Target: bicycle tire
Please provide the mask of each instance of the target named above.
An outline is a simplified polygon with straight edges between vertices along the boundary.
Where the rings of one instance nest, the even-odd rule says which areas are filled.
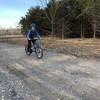
[[[36,49],[35,47],[35,52],[36,56],[38,59],[42,59],[43,55],[43,49],[41,47],[37,47]],[[39,56],[39,54],[40,54],[40,55]]]
[[[28,56],[31,55],[31,52],[28,51],[28,45],[25,45],[25,52]]]

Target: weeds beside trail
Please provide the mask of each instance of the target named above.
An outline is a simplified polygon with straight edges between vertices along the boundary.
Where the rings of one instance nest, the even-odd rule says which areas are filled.
[[[80,57],[93,58],[100,58],[100,40],[98,39],[66,39],[62,40],[57,38],[53,38],[53,39],[49,37],[42,37],[41,40],[41,44],[44,49],[49,51],[53,51],[66,54],[69,54]],[[15,44],[25,45],[27,43],[26,39],[27,38],[23,36],[19,36],[15,37],[17,36],[12,37],[8,36],[9,37],[4,38],[6,37],[0,38],[1,43],[2,42],[6,42],[10,43]]]
[[[58,39],[54,40],[53,41],[48,39],[46,40],[43,39],[42,44],[43,44],[45,49],[47,50],[51,50],[62,53],[67,54],[69,54],[80,57],[93,58],[100,58],[100,40],[98,39],[94,39],[96,40],[92,39],[68,39],[62,40]]]

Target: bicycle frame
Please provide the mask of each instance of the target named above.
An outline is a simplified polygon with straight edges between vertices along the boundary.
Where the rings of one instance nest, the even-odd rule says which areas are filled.
[[[32,45],[31,49],[34,50],[33,52],[35,52],[36,47],[37,48],[40,47],[40,39],[36,38],[35,39],[35,44]]]

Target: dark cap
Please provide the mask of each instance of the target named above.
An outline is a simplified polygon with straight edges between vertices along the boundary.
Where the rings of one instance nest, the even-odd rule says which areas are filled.
[[[30,28],[35,27],[37,26],[35,25],[37,24],[33,23],[31,25],[30,23]]]

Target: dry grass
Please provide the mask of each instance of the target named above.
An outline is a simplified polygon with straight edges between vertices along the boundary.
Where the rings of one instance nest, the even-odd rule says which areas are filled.
[[[22,45],[26,43],[26,40],[24,36],[22,35],[8,35],[0,37],[0,42],[4,42],[16,44],[21,44]]]
[[[87,56],[91,57],[96,56],[96,57],[100,55],[100,40],[98,39],[66,39],[62,40],[57,38],[53,38],[53,39],[49,37],[42,37],[41,40],[41,44],[44,49],[48,50],[52,50],[63,53],[67,54],[71,54],[77,56]],[[16,44],[25,45],[27,42],[26,37],[25,37],[21,35],[15,35],[11,36],[6,36],[6,39],[5,37],[1,38],[0,39],[1,42],[6,42]]]

